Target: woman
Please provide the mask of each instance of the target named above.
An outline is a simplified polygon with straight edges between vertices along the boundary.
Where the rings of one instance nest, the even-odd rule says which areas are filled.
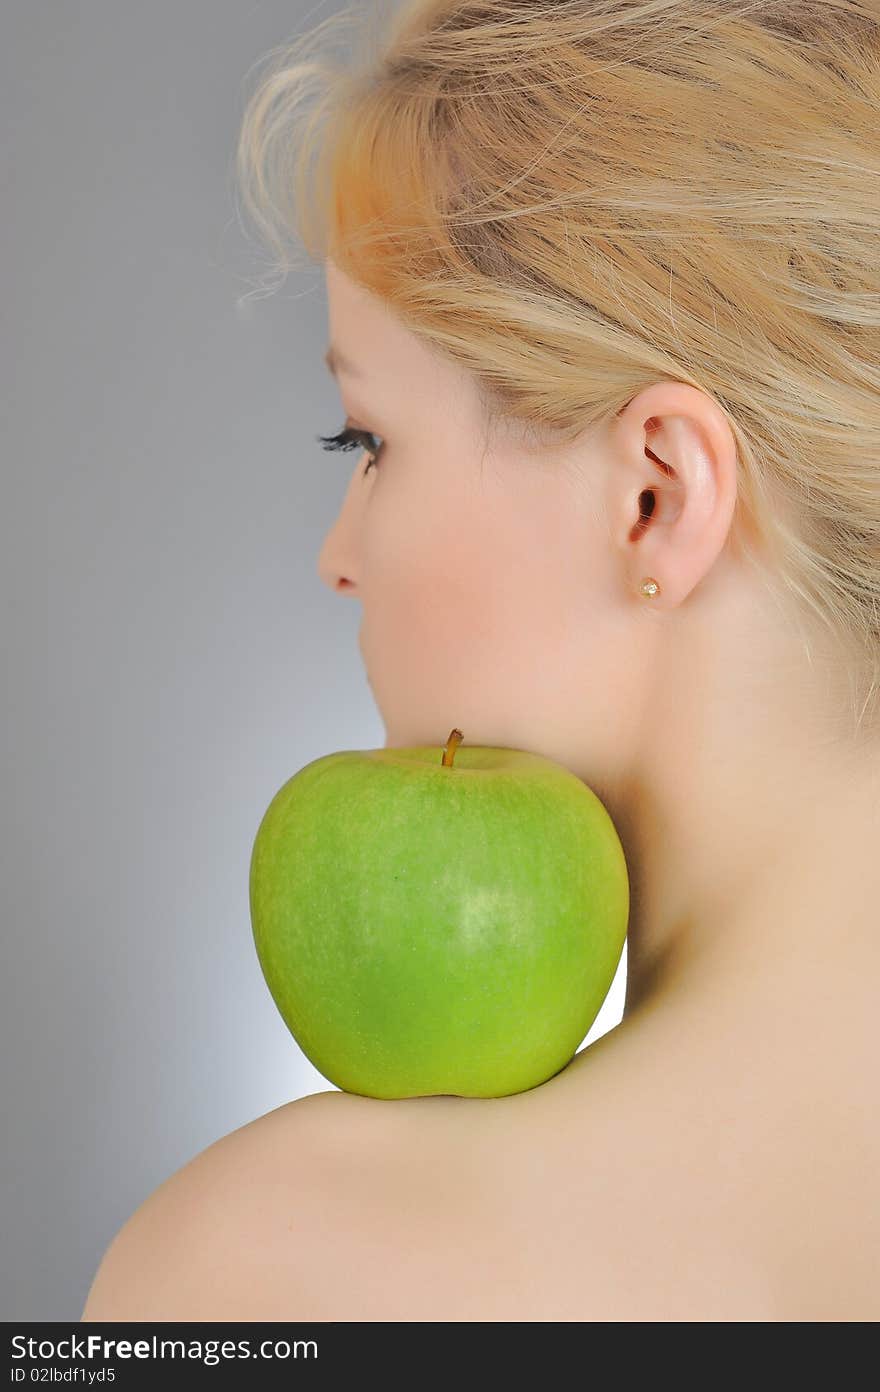
[[[347,418],[339,447],[363,444],[342,509],[319,554],[322,579],[363,606],[362,651],[390,746],[442,743],[454,722],[470,742],[533,750],[570,768],[603,799],[623,842],[632,884],[624,1019],[543,1086],[506,1099],[418,1098],[387,1102],[330,1092],[278,1110],[199,1157],[198,1184],[180,1182],[137,1254],[142,1318],[533,1320],[875,1320],[880,1316],[876,993],[880,880],[880,294],[875,156],[880,90],[880,16],[861,1],[426,0],[407,4],[369,41],[350,11],[354,42],[346,62],[313,57],[343,21],[331,19],[278,59],[246,110],[238,161],[249,212],[279,251],[289,224],[326,271],[333,367]],[[181,1215],[193,1211],[184,1245],[214,1274],[234,1248],[239,1276],[179,1284],[163,1304],[155,1295]],[[217,1248],[216,1215],[234,1209],[232,1174],[239,1176],[235,1244]]]

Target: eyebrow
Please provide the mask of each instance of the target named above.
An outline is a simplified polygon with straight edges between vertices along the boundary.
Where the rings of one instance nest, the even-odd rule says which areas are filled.
[[[363,375],[358,368],[343,355],[331,344],[324,357],[325,363],[331,374],[336,378],[341,372],[354,377]]]

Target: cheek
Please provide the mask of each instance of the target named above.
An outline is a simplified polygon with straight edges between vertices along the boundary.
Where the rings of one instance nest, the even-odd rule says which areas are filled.
[[[583,630],[570,605],[576,596],[558,550],[505,513],[497,501],[470,496],[467,507],[457,508],[434,496],[416,511],[400,508],[395,517],[377,512],[365,555],[365,648],[369,658],[371,687],[393,743],[440,743],[456,723],[470,742],[517,743],[529,708],[539,719],[548,699],[555,700],[576,657],[569,649],[573,633]]]
[[[492,612],[495,607],[486,589],[487,568],[482,545],[472,526],[427,509],[417,523],[407,518],[405,526],[389,528],[387,536],[375,536],[365,571],[370,655],[375,659],[375,675],[389,698],[393,692],[395,703],[424,695],[441,681],[447,686],[450,673],[463,665],[472,672],[474,655],[493,638]]]

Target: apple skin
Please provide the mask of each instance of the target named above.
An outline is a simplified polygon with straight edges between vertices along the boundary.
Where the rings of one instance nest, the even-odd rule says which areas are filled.
[[[596,1017],[614,978],[627,932],[630,894],[624,851],[608,811],[590,788],[562,765],[533,753],[499,747],[459,746],[452,766],[444,766],[442,745],[334,752],[307,764],[280,788],[264,814],[255,838],[250,867],[250,909],[256,952],[269,990],[295,1041],[320,1073],[342,1091],[385,1099],[435,1095],[496,1098],[532,1089],[567,1066]]]

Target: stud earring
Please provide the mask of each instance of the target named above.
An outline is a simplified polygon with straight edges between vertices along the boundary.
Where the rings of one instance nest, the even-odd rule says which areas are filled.
[[[642,582],[640,588],[640,593],[646,597],[654,597],[660,593],[660,587],[657,581],[651,577],[646,577]]]

